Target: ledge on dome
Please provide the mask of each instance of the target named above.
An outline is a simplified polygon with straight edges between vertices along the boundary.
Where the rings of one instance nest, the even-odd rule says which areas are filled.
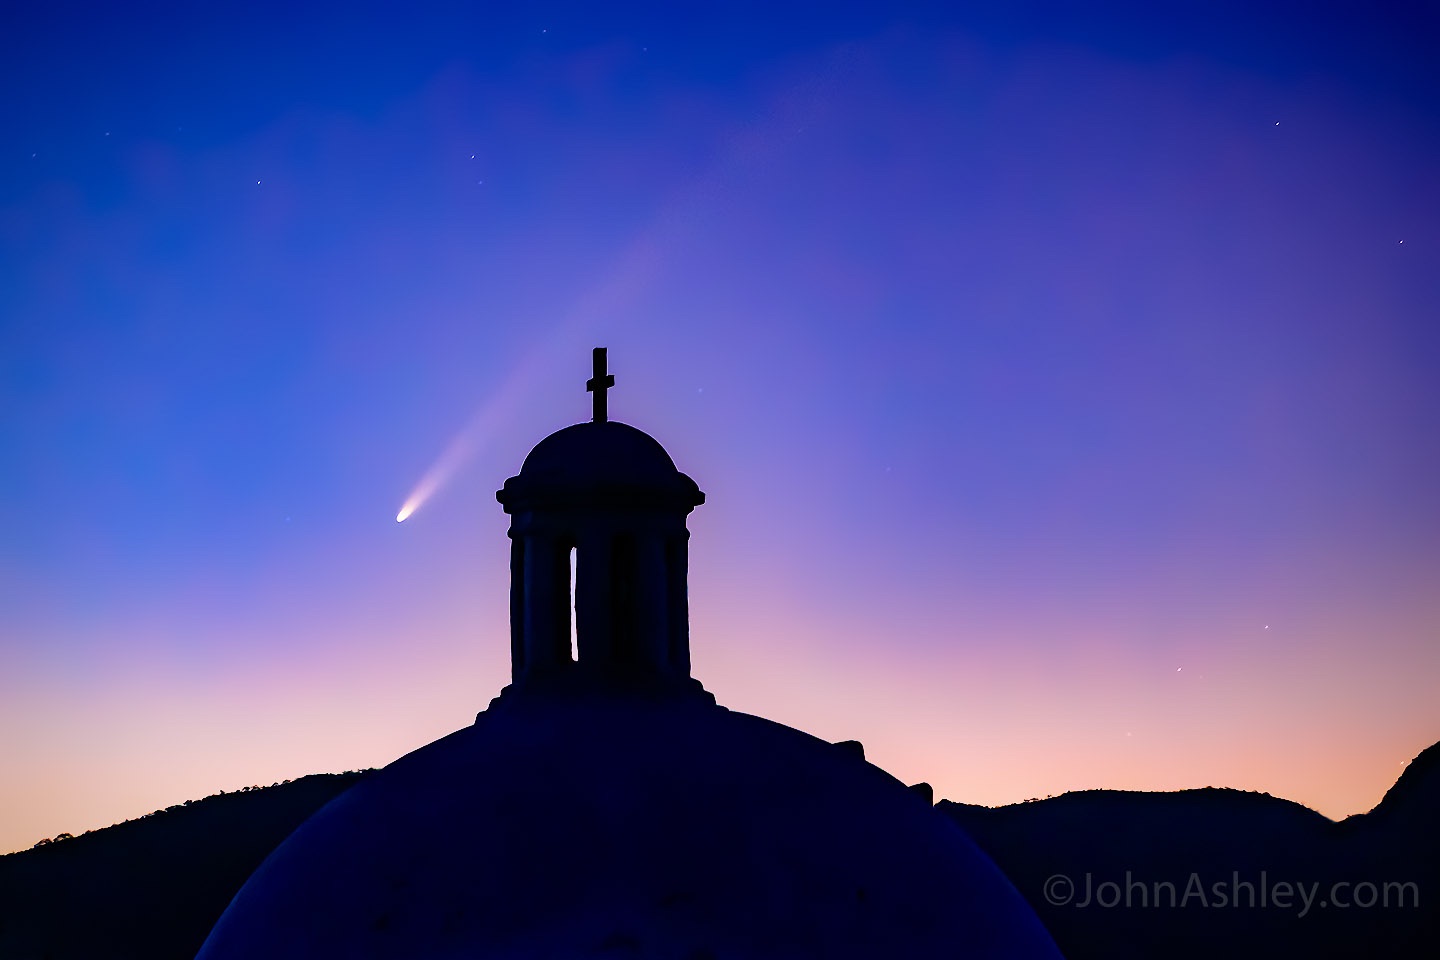
[[[569,667],[530,675],[523,680],[506,685],[476,718],[477,723],[491,710],[546,705],[559,701],[568,703],[595,702],[654,703],[688,701],[716,706],[716,699],[697,678],[640,674],[620,670],[586,669],[573,662]]]

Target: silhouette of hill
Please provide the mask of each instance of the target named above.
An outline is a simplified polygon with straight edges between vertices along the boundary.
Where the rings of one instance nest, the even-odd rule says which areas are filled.
[[[957,822],[996,861],[1035,908],[1069,960],[1090,958],[1331,957],[1435,957],[1440,935],[1433,898],[1440,889],[1440,857],[1433,820],[1440,807],[1439,744],[1422,753],[1374,811],[1336,823],[1298,804],[1265,794],[1213,788],[1164,793],[1087,791],[993,809],[942,801],[938,808]]]
[[[1406,766],[1399,778],[1373,810],[1368,813],[1349,818],[1346,822],[1369,823],[1380,822],[1399,823],[1410,829],[1426,832],[1434,839],[1436,828],[1436,813],[1440,808],[1440,742],[1427,748]]]
[[[1440,743],[1419,754],[1374,810],[1336,823],[1298,804],[1264,794],[1215,788],[1159,793],[1093,790],[996,808],[941,801],[937,808],[966,830],[1032,904],[1068,959],[1307,957],[1428,958],[1440,943],[1440,832]],[[189,960],[244,879],[294,827],[365,774],[316,775],[273,787],[210,797],[96,832],[0,857],[0,959],[108,957]]]
[[[0,958],[7,960],[64,960],[68,958],[191,959],[230,899],[267,854],[308,816],[357,781],[365,772],[309,776],[274,786],[212,796],[82,835],[43,842],[29,850],[0,857]]]

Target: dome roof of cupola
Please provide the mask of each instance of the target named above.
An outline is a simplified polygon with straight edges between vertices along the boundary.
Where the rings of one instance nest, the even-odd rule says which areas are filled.
[[[496,498],[512,512],[536,501],[637,500],[693,507],[704,503],[704,495],[690,477],[679,471],[662,445],[650,435],[628,424],[609,420],[578,423],[555,432],[539,442],[527,456],[518,475],[508,479]]]
[[[848,960],[936,957],[993,960],[1059,960],[1059,954],[1031,909],[984,853],[921,797],[850,749],[695,698],[648,698],[602,694],[497,702],[469,727],[411,754],[357,784],[296,831],[251,878],[210,936],[200,960],[309,960],[316,957],[417,958],[620,957],[677,960],[790,960],[809,956]]]

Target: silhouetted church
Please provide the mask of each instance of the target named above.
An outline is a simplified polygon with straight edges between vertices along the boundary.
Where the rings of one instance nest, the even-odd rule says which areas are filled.
[[[403,757],[326,805],[273,852],[237,895],[200,951],[200,958],[355,958],[644,957],[704,960],[739,958],[1055,958],[1059,954],[1030,908],[989,859],[923,797],[864,760],[860,751],[720,707],[689,673],[686,517],[705,497],[649,434],[607,418],[604,350],[595,350],[594,418],[542,439],[496,496],[510,516],[512,681],[471,726]],[[575,652],[571,647],[571,554],[573,550]]]

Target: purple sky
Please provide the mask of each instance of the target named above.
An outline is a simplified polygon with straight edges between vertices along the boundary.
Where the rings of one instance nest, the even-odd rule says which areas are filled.
[[[692,644],[696,674],[727,705],[834,739],[862,739],[876,763],[953,799],[995,804],[1088,787],[1167,789],[1211,784],[1265,790],[1339,817],[1372,807],[1408,759],[1440,734],[1440,77],[1436,13],[1240,4],[1066,14],[1040,5],[982,4],[977,12],[766,4],[693,18],[662,5],[599,15],[558,5],[487,10],[414,4],[385,12],[355,6],[63,9],[15,14],[0,43],[0,482],[0,851],[210,793],[320,771],[380,765],[468,722],[508,678],[506,518],[492,495],[543,435],[588,415],[589,347],[610,347],[612,416],[653,433],[709,496],[692,518]],[[405,524],[394,515],[439,459],[444,481]]]

